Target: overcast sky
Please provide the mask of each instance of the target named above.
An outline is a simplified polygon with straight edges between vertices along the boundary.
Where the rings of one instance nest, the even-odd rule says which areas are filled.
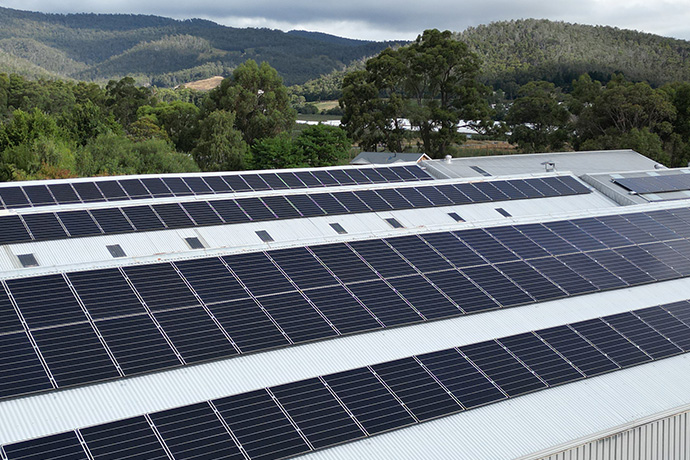
[[[690,0],[486,0],[470,1],[448,0],[290,0],[198,0],[190,1],[166,0],[0,0],[0,6],[26,10],[57,13],[81,13],[85,12],[150,14],[181,19],[190,18],[204,18],[233,27],[265,27],[284,30],[298,29],[319,31],[345,37],[378,40],[412,39],[427,28],[449,29],[455,31],[497,20],[528,18],[544,18],[578,23],[608,25],[690,40]]]

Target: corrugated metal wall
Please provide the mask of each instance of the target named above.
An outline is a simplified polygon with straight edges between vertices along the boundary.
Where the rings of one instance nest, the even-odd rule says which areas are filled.
[[[690,411],[652,422],[612,436],[588,443],[566,451],[543,458],[540,460],[690,460]]]

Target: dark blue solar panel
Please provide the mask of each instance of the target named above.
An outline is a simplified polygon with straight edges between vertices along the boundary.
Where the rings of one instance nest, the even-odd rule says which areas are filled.
[[[30,206],[30,203],[20,187],[0,187],[0,196],[6,208],[15,208],[26,207]]]
[[[6,244],[32,240],[20,217],[15,215],[11,215],[9,216],[0,217],[0,244]]]
[[[247,288],[256,296],[292,291],[294,287],[288,280],[263,253],[250,253],[223,257]]]
[[[661,210],[645,213],[650,217],[676,234],[676,237],[681,237],[686,238],[690,237],[690,228],[685,221],[676,216],[669,210]]]
[[[304,248],[294,248],[274,251],[269,252],[270,257],[277,263],[300,288],[305,289],[338,284],[336,279]]]
[[[429,243],[439,252],[454,265],[459,268],[478,265],[486,264],[486,261],[477,254],[450,232],[444,232],[442,233],[437,233],[421,235],[424,240]]]
[[[375,192],[395,209],[406,209],[414,207],[410,202],[405,199],[399,192],[394,189],[380,189]]]
[[[478,253],[492,263],[504,262],[519,259],[519,257],[483,230],[481,229],[464,230],[453,233],[457,236]]]
[[[559,255],[577,252],[579,252],[575,247],[549,230],[541,224],[529,224],[525,225],[520,225],[518,228],[521,232],[537,244],[553,255]]]
[[[524,366],[495,341],[489,341],[462,347],[459,349],[471,360],[490,378],[502,389],[510,396],[514,396],[539,389],[547,386],[536,377]]]
[[[380,174],[376,168],[364,168],[359,171],[373,183],[383,183],[387,182],[386,178]]]
[[[167,197],[174,196],[170,190],[160,178],[142,178],[141,181],[152,196],[157,197]]]
[[[313,176],[317,178],[323,185],[328,186],[335,185],[339,185],[339,183],[328,171],[324,170],[314,170],[312,172]]]
[[[475,182],[474,184],[480,191],[486,195],[493,201],[502,201],[510,198],[493,185],[493,182]]]
[[[242,176],[238,175],[227,175],[223,177],[224,181],[231,187],[234,192],[240,192],[251,191],[252,189],[245,181]]]
[[[289,343],[269,318],[252,298],[239,301],[220,303],[209,306],[213,314],[243,352],[248,352],[285,345]]]
[[[546,227],[581,251],[588,251],[601,249],[605,249],[606,246],[583,231],[572,223],[567,221],[561,221],[557,222],[548,222],[543,225]]]
[[[156,204],[152,205],[153,208],[160,218],[161,218],[168,228],[179,228],[192,227],[195,225],[189,217],[178,203],[167,203],[163,204]]]
[[[181,364],[169,345],[165,340],[160,331],[148,315],[140,315],[97,321],[96,325],[116,360],[127,375],[156,370],[168,367],[177,366]]]
[[[22,331],[24,328],[7,294],[4,290],[0,290],[0,334]]]
[[[650,254],[639,246],[631,246],[616,249],[615,252],[623,256],[625,259],[634,264],[656,280],[661,281],[680,277],[680,274],[664,263]]]
[[[3,447],[9,460],[45,460],[49,459],[70,460],[89,460],[77,437],[74,432],[68,432],[66,433],[44,437],[28,441],[7,445]]]
[[[655,281],[652,277],[640,269],[612,250],[606,250],[602,251],[594,251],[587,254],[605,268],[617,276],[630,285],[640,284]]]
[[[182,178],[185,183],[196,195],[210,194],[214,193],[210,186],[205,182],[203,178],[199,177],[195,177],[184,177]]]
[[[271,220],[276,218],[273,212],[258,198],[244,198],[237,200],[237,203],[250,217],[254,221],[267,220]]]
[[[431,176],[419,166],[415,165],[416,166],[403,166],[399,168],[394,168],[397,173],[401,169],[413,175],[416,179],[423,180],[431,180],[435,179]],[[402,172],[398,174],[402,176]],[[407,180],[404,176],[403,179]]]
[[[138,292],[152,311],[198,305],[198,301],[175,270],[171,264],[162,263],[139,266],[133,266],[125,267],[124,270]]]
[[[224,223],[221,218],[220,218],[207,202],[197,201],[195,202],[181,203],[182,208],[190,215],[197,225],[215,225]]]
[[[542,179],[535,178],[529,180],[529,184],[537,190],[546,197],[551,197],[561,195],[553,188]]]
[[[509,248],[521,258],[526,259],[549,256],[548,252],[521,233],[517,227],[507,226],[503,227],[488,228],[484,230],[505,246]]]
[[[151,418],[164,441],[176,460],[244,460],[244,457],[232,438],[214,412],[206,402],[151,414]]]
[[[541,330],[537,332],[539,336],[571,362],[589,377],[595,375],[612,370],[619,369],[616,364],[567,326],[560,326],[552,328]]]
[[[580,254],[570,254],[557,258],[597,288],[602,290],[623,287],[627,285],[624,281],[603,267],[587,255],[579,253]]]
[[[499,305],[459,272],[455,270],[440,272],[428,274],[427,277],[467,313],[470,313],[498,308]]]
[[[282,219],[297,218],[301,216],[298,210],[294,208],[290,202],[286,198],[282,196],[268,196],[261,199],[273,212],[278,218]]]
[[[686,301],[681,301],[670,304],[664,305],[663,308],[679,320],[689,327],[690,327],[690,302]]]
[[[635,311],[635,315],[643,320],[644,322],[652,327],[662,335],[670,340],[684,351],[690,350],[690,327],[689,327],[662,308],[657,306]]]
[[[416,187],[402,187],[396,190],[413,206],[416,207],[428,207],[433,206],[433,203],[418,191]]]
[[[45,327],[74,322],[85,321],[86,317],[67,284],[61,275],[49,275],[37,277],[7,280],[7,285],[30,328]]]
[[[554,258],[543,258],[529,260],[529,264],[538,270],[542,274],[552,281],[570,295],[574,295],[591,292],[595,292],[599,289],[584,278],[579,275],[558,259]]]
[[[124,180],[118,180],[119,184],[132,199],[138,199],[151,198],[151,194],[139,179],[128,179]]]
[[[522,261],[516,261],[496,265],[498,269],[537,301],[545,301],[565,297],[568,295],[557,286],[547,279],[526,263]]]
[[[315,378],[270,388],[271,392],[275,395],[280,403],[310,442],[317,449],[365,437],[364,433],[319,379]],[[276,457],[279,455],[283,456],[285,452],[275,452]]]
[[[265,173],[263,174],[258,174],[258,176],[262,178],[269,186],[273,190],[279,190],[291,188],[275,173]]]
[[[156,319],[181,355],[187,363],[197,362],[211,359],[227,357],[238,353],[206,312],[200,306],[154,313]]]
[[[357,241],[349,243],[351,247],[365,259],[379,273],[385,278],[412,274],[416,274],[415,270],[382,240],[365,240],[363,241]]]
[[[436,206],[448,206],[454,204],[449,198],[442,194],[440,190],[433,186],[425,186],[423,187],[417,187],[417,190],[429,200]]]
[[[282,172],[276,174],[282,181],[282,182],[286,184],[288,188],[292,189],[297,188],[305,188],[306,186],[294,173],[290,172]]]
[[[345,173],[349,176],[358,184],[371,184],[373,181],[368,177],[362,173],[359,169],[354,169],[353,168],[345,170]]]
[[[398,168],[383,167],[380,167],[375,170],[380,173],[388,182],[399,182],[403,179],[395,172]]]
[[[367,368],[362,368],[330,375],[323,377],[326,381],[357,419],[362,424],[369,434],[375,434],[415,423],[415,421],[399,403]]]
[[[213,192],[218,193],[224,193],[231,192],[232,188],[225,182],[221,176],[205,176],[204,180],[212,190]]]
[[[44,369],[32,345],[24,332],[15,332],[0,335],[0,397],[14,396],[20,394],[50,389],[52,386]]]
[[[545,382],[551,386],[566,383],[583,378],[583,375],[536,336],[530,332],[518,335],[499,339],[499,342],[510,350],[513,354],[541,377]]]
[[[93,427],[82,429],[80,431],[94,460],[167,460],[168,456],[153,431],[147,420],[143,417],[136,417]]]
[[[480,191],[474,184],[468,183],[461,184],[454,184],[455,188],[470,199],[473,203],[490,201],[490,198]]]
[[[343,334],[354,332],[361,332],[366,330],[377,329],[382,327],[366,309],[341,286],[333,286],[322,288],[314,289],[304,292],[311,301],[336,327]]]
[[[252,459],[271,460],[296,455],[311,450],[265,389],[251,392],[212,401],[244,449]],[[292,399],[286,396],[286,402],[290,403]]]
[[[478,266],[476,267],[470,267],[462,269],[463,272],[483,289],[499,303],[503,306],[513,306],[532,302],[533,299],[492,266]]]
[[[436,253],[433,249],[417,236],[404,236],[406,237],[390,238],[385,240],[419,270],[425,273],[430,272],[448,269],[452,267],[445,259]]]
[[[507,397],[487,378],[454,349],[450,349],[418,356],[418,358],[432,373],[466,408],[470,408],[498,401]]]
[[[67,238],[67,234],[53,213],[45,213],[43,214],[26,214],[21,216],[36,240]]]
[[[344,185],[354,185],[357,183],[352,177],[348,175],[346,171],[338,169],[328,171],[333,178],[338,181],[339,184]],[[317,174],[321,171],[316,171]],[[316,177],[321,177],[320,175]]]
[[[608,324],[654,359],[660,359],[680,353],[683,351],[642,321],[631,312],[608,316],[603,318]]]
[[[324,185],[309,171],[298,171],[294,173],[297,178],[308,187],[321,187]]]
[[[35,207],[40,206],[54,205],[56,203],[54,198],[45,185],[33,185],[29,186],[24,186],[23,189],[29,200]]]
[[[574,224],[586,232],[593,237],[600,241],[606,246],[610,248],[624,246],[632,244],[632,242],[601,222],[593,218],[588,218],[584,219],[579,219],[571,221]]]
[[[349,213],[367,212],[372,210],[356,195],[352,192],[337,192],[330,194],[335,198],[346,208]]]
[[[591,193],[590,189],[575,178],[571,176],[560,176],[558,179],[569,188],[579,194]]]
[[[174,262],[177,267],[195,291],[206,304],[240,299],[249,297],[249,295],[230,272],[220,259],[216,258],[204,258]]]
[[[92,382],[104,379],[114,378],[120,375],[89,323],[79,323],[45,329],[33,330],[32,334],[52,374],[60,387]]]
[[[192,191],[181,178],[177,177],[164,177],[162,180],[173,193],[176,196],[184,196],[193,195]]]
[[[126,192],[122,188],[117,181],[113,180],[97,181],[96,183],[97,187],[98,187],[105,198],[109,201],[128,200],[129,198]]]
[[[456,316],[463,313],[435,288],[421,276],[407,276],[405,277],[388,280],[400,294],[428,319],[433,319],[451,316]]]
[[[299,292],[290,292],[271,296],[262,297],[259,301],[281,327],[295,343],[324,338],[337,335],[337,334],[314,308]]]
[[[96,186],[95,182],[74,182],[72,185],[75,190],[83,202],[96,202],[105,201],[104,196]]]
[[[270,190],[271,188],[259,175],[253,174],[243,174],[242,176],[246,183],[255,191],[266,190]]]
[[[665,226],[661,224],[647,215],[640,213],[635,213],[633,214],[624,214],[622,217],[643,231],[652,236],[654,240],[666,240],[679,238],[680,236]]]
[[[226,223],[236,223],[249,222],[250,220],[249,216],[240,208],[235,200],[215,200],[208,203],[217,212]]]
[[[320,193],[318,194],[311,194],[307,196],[311,197],[314,201],[314,202],[328,214],[346,214],[350,211],[337,200],[334,196],[329,193]]]
[[[58,204],[63,204],[78,203],[81,201],[79,197],[75,191],[70,184],[49,184],[47,187],[55,198]]]
[[[415,416],[421,422],[463,410],[461,406],[435,381],[433,377],[420,366],[414,358],[405,358],[399,360],[373,365],[372,368]]]
[[[649,361],[652,359],[600,319],[589,320],[572,324],[570,326],[578,332],[620,366],[625,367]]]
[[[330,245],[312,246],[311,249],[326,266],[342,281],[346,283],[376,279],[379,279],[374,272],[346,246],[342,244],[328,244]]]
[[[621,216],[617,215],[611,215],[613,216],[597,217],[596,219],[603,223],[629,240],[634,244],[641,244],[656,241],[651,235],[637,227]]]
[[[352,292],[387,326],[391,326],[401,324],[405,324],[418,321],[422,321],[422,319],[406,302],[381,280],[371,282],[354,284],[349,286]]]
[[[545,177],[541,179],[543,181],[556,191],[560,195],[570,195],[578,193],[570,187],[563,181],[561,177]]]
[[[101,231],[89,213],[83,210],[79,211],[65,211],[57,213],[59,219],[72,237],[102,234]]]
[[[116,268],[69,273],[68,276],[79,297],[86,307],[93,319],[101,319],[124,315],[137,315],[147,312],[125,279]]]
[[[515,187],[512,183],[512,181],[494,181],[490,183],[510,199],[522,199],[527,198],[527,195],[523,192]]]
[[[286,197],[291,204],[298,210],[301,215],[305,217],[309,217],[325,215],[326,213],[323,209],[316,204],[309,195],[290,195]]]
[[[138,231],[160,230],[166,228],[163,223],[149,206],[135,206],[131,207],[124,207],[122,210]]]
[[[452,184],[447,184],[443,185],[437,185],[436,188],[438,190],[452,202],[457,205],[472,203],[472,200],[468,197]]]
[[[93,217],[106,234],[126,232],[130,232],[134,229],[120,209],[116,208],[102,208],[100,209],[92,209],[90,212]]]

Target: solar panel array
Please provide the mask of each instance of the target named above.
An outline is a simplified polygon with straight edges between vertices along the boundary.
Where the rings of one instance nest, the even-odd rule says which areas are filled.
[[[434,179],[420,167],[416,165],[388,167],[336,169],[270,173],[249,173],[233,175],[200,175],[191,177],[171,176],[89,181],[76,181],[69,183],[10,186],[0,187],[0,206],[5,209],[46,206],[60,204],[87,203],[201,195],[220,194],[226,193],[323,187],[364,184],[429,180]]]
[[[629,190],[638,194],[658,193],[679,191],[690,190],[690,173],[684,173],[680,172],[675,174],[666,174],[655,176],[649,176],[629,178],[616,178],[612,179],[613,182]]]
[[[688,276],[690,272],[690,208],[668,210],[512,226],[435,233],[296,248],[6,280],[0,293],[0,362],[5,366],[0,373],[0,398],[97,381],[347,334],[479,312]]]
[[[690,302],[682,301],[429,353],[222,398],[5,446],[1,448],[7,460],[80,459],[189,459],[193,458],[255,460],[276,460],[359,439],[536,391],[687,352],[690,348]]]
[[[289,195],[145,205],[5,216],[0,218],[0,244],[5,244],[54,239],[214,225],[379,211],[385,211],[519,199],[561,196],[590,193],[589,189],[570,176],[530,179],[426,186]]]

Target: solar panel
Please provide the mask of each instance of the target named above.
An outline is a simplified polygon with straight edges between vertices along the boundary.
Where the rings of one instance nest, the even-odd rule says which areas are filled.
[[[309,451],[309,447],[275,402],[265,390],[258,390],[252,392],[220,399],[212,402],[251,459],[277,459]],[[285,397],[286,401],[290,403],[289,398]]]
[[[545,177],[541,179],[543,181],[556,191],[558,194],[565,195],[575,194],[576,192],[565,183],[564,183],[560,177]]]
[[[235,200],[215,200],[209,203],[209,204],[226,223],[236,223],[249,222],[250,220],[249,216],[243,211]]]
[[[351,168],[345,171],[348,176],[354,180],[356,184],[370,184],[374,181],[371,180],[358,169]]]
[[[654,279],[646,273],[641,270],[623,257],[610,250],[605,250],[601,251],[594,251],[587,254],[605,268],[617,276],[630,285],[646,283],[654,281]]]
[[[142,178],[141,181],[152,196],[157,198],[162,197],[166,197],[173,196],[173,194],[164,182],[159,178]]]
[[[357,181],[347,174],[347,172],[343,170],[329,170],[330,175],[342,185],[353,185],[357,184]]]
[[[374,272],[346,246],[342,244],[330,244],[326,245],[312,246],[311,249],[322,262],[326,264],[330,269],[342,282],[347,283],[377,279],[379,279]]]
[[[505,275],[537,301],[546,301],[566,297],[566,293],[553,283],[547,279],[526,263],[522,261],[515,261],[500,264],[496,267]]]
[[[7,294],[4,290],[0,290],[0,334],[22,331],[25,330]]]
[[[690,327],[689,327],[662,308],[657,306],[635,311],[634,314],[684,351],[690,350]]]
[[[45,213],[41,214],[26,214],[22,216],[31,233],[36,240],[53,239],[59,239],[67,237],[67,234],[57,219],[56,215],[52,213]]]
[[[205,176],[204,179],[205,183],[211,188],[212,192],[219,193],[223,193],[232,192],[232,188],[225,182],[221,176]]]
[[[281,173],[277,173],[277,175],[287,186],[287,187],[291,189],[296,188],[305,188],[306,186],[299,178],[298,176],[293,173],[289,172],[283,172]]]
[[[388,203],[394,209],[405,209],[412,208],[413,205],[394,189],[380,189],[375,192],[376,194]]]
[[[268,196],[261,199],[273,212],[279,219],[285,219],[301,217],[300,212],[292,206],[292,205],[285,197],[281,196]]]
[[[450,349],[416,356],[432,373],[462,404],[466,408],[471,408],[505,399],[505,395],[483,374],[454,349]]]
[[[132,266],[124,267],[124,271],[149,308],[153,311],[165,310],[198,305],[198,301],[171,264],[166,263],[138,266]]]
[[[649,361],[651,358],[633,344],[627,340],[600,319],[594,319],[571,324],[571,327],[579,333],[614,361],[621,367],[625,367]]]
[[[616,249],[615,252],[621,255],[627,260],[634,264],[656,280],[661,281],[680,277],[680,274],[664,263],[650,254],[641,247],[637,246],[631,246]]]
[[[585,219],[578,219],[571,221],[571,222],[590,235],[603,243],[607,247],[611,248],[629,245],[633,243],[632,242],[600,221],[593,218],[587,218]]]
[[[249,294],[245,290],[230,272],[222,261],[217,258],[205,258],[201,259],[196,259],[176,261],[175,265],[180,271],[201,299],[208,305],[219,302],[248,298]]]
[[[348,213],[368,212],[372,210],[356,195],[352,192],[336,192],[331,194],[332,198],[333,197],[345,207]],[[321,204],[317,199],[317,203]],[[329,213],[328,209],[324,208]]]
[[[46,327],[75,322],[86,321],[86,316],[65,281],[61,275],[48,275],[35,277],[7,280],[8,287],[30,328]]]
[[[458,189],[458,188],[451,184],[437,185],[436,188],[454,204],[459,205],[465,204],[472,203],[472,200]]]
[[[574,246],[552,232],[547,228],[541,224],[527,224],[525,225],[520,225],[518,228],[522,233],[551,254],[554,255],[561,255],[570,253],[579,252]]]
[[[313,201],[310,195],[291,195],[286,197],[291,204],[297,209],[302,216],[307,217],[321,216],[327,213]]]
[[[16,242],[27,241],[32,240],[20,217],[15,215],[0,217],[0,244],[8,244]]]
[[[302,289],[326,286],[338,284],[336,279],[304,248],[292,248],[280,250],[270,252],[270,256],[291,279]]]
[[[327,171],[323,170],[315,170],[311,172],[315,178],[322,184],[326,186],[340,185],[338,181]]]
[[[139,231],[161,230],[165,228],[165,224],[158,217],[151,207],[147,206],[134,206],[132,207],[125,207],[121,209],[138,232]]]
[[[606,249],[606,246],[596,239],[589,235],[569,221],[561,221],[557,222],[548,222],[543,224],[543,225],[562,238],[567,241],[581,251],[589,251],[593,250]]]
[[[273,387],[271,391],[314,448],[318,449],[364,437],[365,433],[358,426],[330,392],[318,378],[315,378]],[[286,455],[281,450],[273,448],[273,453],[276,457]],[[261,399],[268,402],[268,398],[262,396]],[[305,446],[302,441],[301,446]]]
[[[629,190],[640,194],[669,192],[686,190],[690,189],[690,177],[684,173],[680,172],[675,174],[667,174],[656,176],[646,176],[638,177],[618,178],[612,179],[613,182]]]
[[[120,180],[118,181],[120,185],[131,199],[138,199],[151,198],[151,194],[139,179],[127,179],[125,180]]]
[[[371,366],[374,371],[396,395],[415,416],[417,420],[424,421],[464,410],[437,382],[432,376],[421,367],[414,358],[406,358]]]
[[[227,175],[222,177],[224,180],[231,188],[235,192],[243,192],[252,191],[252,189],[245,181],[242,176],[236,175]]]
[[[439,272],[427,274],[427,277],[461,308],[465,313],[471,313],[498,308],[499,305],[484,292],[468,279],[459,272],[454,270]]]
[[[182,179],[184,182],[196,195],[209,194],[214,193],[210,186],[205,182],[203,178],[199,177],[189,176]]]
[[[135,460],[167,460],[168,456],[153,431],[147,420],[143,417],[137,417],[83,429],[80,431],[94,460],[115,460],[114,455],[118,455],[120,459]]]
[[[6,397],[24,393],[29,393],[44,390],[52,389],[53,387],[26,333],[22,332],[3,333],[0,337],[0,397]]]
[[[667,240],[679,238],[680,236],[665,226],[661,224],[649,216],[643,213],[634,213],[622,216],[633,225],[647,233],[653,237],[653,240]]]
[[[178,177],[164,177],[162,179],[165,184],[171,191],[175,196],[188,196],[194,194],[192,191],[182,179]]]
[[[175,458],[180,460],[195,459],[244,460],[244,457],[232,438],[207,402],[151,414],[151,418],[166,445]]]
[[[259,301],[291,339],[296,343],[324,338],[337,335],[322,316],[307,301],[299,292],[294,291],[286,293],[270,296],[262,297]]]
[[[129,232],[135,229],[133,227],[123,213],[121,209],[115,208],[101,208],[99,209],[93,209],[89,211],[93,217],[106,234]]]
[[[415,423],[415,420],[366,367],[349,371],[324,376],[325,380],[331,388],[345,405],[363,426],[368,434],[375,434]]]
[[[531,185],[531,180],[511,180],[510,183],[512,185],[518,190],[522,193],[528,198],[540,198],[545,196]]]
[[[298,171],[294,173],[297,178],[309,188],[316,187],[322,187],[323,185],[311,172],[307,171]]]
[[[682,352],[682,350],[642,321],[631,312],[627,312],[614,315],[607,316],[604,320],[618,332],[629,340],[635,344],[653,359],[659,359],[677,354]]]
[[[222,224],[223,220],[219,216],[207,202],[195,201],[196,202],[181,203],[182,207],[190,217],[194,220],[197,225],[213,225]]]
[[[194,222],[189,217],[178,203],[167,203],[163,204],[155,204],[151,206],[165,224],[167,228],[177,228],[194,227]]]
[[[34,185],[30,186],[24,186],[23,189],[33,206],[44,206],[57,204],[56,203],[54,198],[45,185]]]
[[[414,322],[422,321],[422,319],[400,296],[382,281],[372,281],[372,282],[352,284],[349,288],[359,300],[363,302],[367,307],[371,311],[388,327],[400,324],[408,324]]]
[[[60,387],[80,384],[118,377],[118,371],[89,323],[83,322],[50,328],[32,330],[32,334],[51,373]]]
[[[584,339],[572,329],[566,325],[537,331],[536,334],[543,339],[558,352],[571,362],[588,377],[596,375],[613,370],[618,369],[618,365]]]
[[[92,318],[97,319],[109,318],[124,315],[138,315],[147,312],[136,295],[117,268],[68,273],[67,276]]]
[[[433,186],[426,186],[424,187],[417,187],[417,191],[419,192],[436,206],[448,206],[454,204],[450,199],[441,193],[439,189]]]
[[[509,337],[499,339],[499,343],[504,346],[521,361],[534,371],[550,386],[571,382],[585,377],[582,374],[535,335],[531,333],[525,333]]]
[[[494,182],[477,182],[473,184],[480,190],[480,191],[486,195],[493,201],[500,201],[509,199],[509,197],[492,184]]]
[[[321,193],[317,194],[313,194],[309,195],[319,207],[323,209],[327,214],[346,214],[349,212],[347,208],[336,199],[332,194],[328,193]]]
[[[470,267],[462,269],[462,271],[500,304],[505,307],[518,305],[533,302],[533,298],[526,293],[502,274],[494,267],[485,265],[483,266]]]
[[[391,238],[384,240],[387,242],[407,260],[420,271],[425,273],[448,269],[452,267],[446,260],[431,249],[423,240],[416,236],[405,236],[403,237]]]
[[[270,190],[271,188],[259,175],[251,174],[245,174],[241,176],[249,186],[255,191]]]
[[[284,292],[293,291],[295,288],[288,280],[263,253],[251,253],[222,257],[237,275],[243,283],[255,296],[259,296]]]
[[[596,219],[614,230],[629,240],[634,244],[641,244],[654,241],[653,237],[625,219],[621,216],[613,215],[614,216],[597,217]]]
[[[30,206],[30,202],[20,187],[0,187],[0,197],[3,202],[5,207],[9,209],[13,208],[26,207]]]
[[[9,460],[42,460],[49,459],[72,460],[89,460],[74,431],[55,435],[49,436],[9,445],[4,447],[5,452]]]
[[[392,286],[409,302],[428,319],[434,319],[452,316],[456,316],[462,312],[422,276],[414,275],[389,280]]]
[[[517,227],[510,226],[486,228],[486,232],[504,246],[508,248],[523,259],[527,259],[550,256],[547,251],[535,243],[519,231]]]
[[[560,194],[546,182],[542,179],[530,179],[529,184],[545,197],[552,197],[557,196]]]
[[[384,183],[388,181],[384,176],[379,173],[377,169],[371,168],[365,168],[358,171],[372,182],[375,183]]]
[[[105,198],[101,192],[96,185],[92,182],[73,182],[73,187],[78,194],[80,198],[83,202],[98,202],[105,201]],[[0,188],[0,196],[2,196],[2,188]],[[4,195],[3,198],[4,201]]]
[[[416,187],[402,187],[397,190],[401,196],[405,198],[413,207],[424,207],[435,206],[432,202],[418,191]]]
[[[398,171],[401,169],[412,174],[416,178],[420,180],[431,180],[434,178],[419,166],[415,165],[416,166],[403,166],[400,168],[395,168],[396,172],[402,177],[402,174]]]
[[[598,289],[603,290],[624,287],[628,284],[602,266],[586,254],[570,254],[557,258],[577,273],[583,278],[587,280]]]
[[[538,270],[541,274],[545,276],[557,285],[563,290],[570,295],[574,295],[592,292],[596,292],[598,288],[587,280],[574,271],[561,261],[555,258],[542,258],[529,260],[529,264]]]
[[[49,184],[47,187],[55,198],[58,204],[63,204],[78,203],[81,201],[79,197],[75,191],[70,184]]]
[[[481,229],[473,229],[453,233],[457,236],[471,248],[491,263],[495,263],[516,260],[520,258],[509,249],[495,239],[488,233]]]
[[[81,210],[75,211],[66,211],[58,212],[57,215],[60,221],[64,226],[72,237],[93,235],[97,235],[102,233],[95,221],[87,211]]]
[[[450,232],[444,232],[442,233],[422,234],[422,239],[433,246],[434,249],[439,252],[454,265],[459,268],[477,265],[483,265],[487,262]]]
[[[96,184],[99,189],[104,197],[109,201],[127,200],[130,198],[127,194],[122,188],[117,181],[113,180],[109,180],[105,181],[98,181]]]
[[[381,324],[342,286],[332,286],[308,290],[304,293],[310,300],[335,326],[342,334],[382,328]]]
[[[244,198],[237,200],[237,203],[253,221],[272,220],[276,218],[273,212],[258,198]]]
[[[514,186],[511,181],[495,181],[490,183],[510,199],[520,199],[529,198],[526,194]]]
[[[387,278],[418,273],[413,268],[382,240],[365,240],[361,241],[354,241],[347,244],[352,248],[362,257],[382,276]]]

